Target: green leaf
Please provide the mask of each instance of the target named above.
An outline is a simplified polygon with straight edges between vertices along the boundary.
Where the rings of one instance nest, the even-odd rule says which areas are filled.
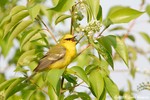
[[[64,12],[70,9],[72,9],[70,8],[74,5],[75,1],[76,0],[59,0],[58,4],[54,7],[49,9],[50,10],[52,10],[58,12]]]
[[[100,97],[99,100],[106,100],[106,89],[104,88],[103,92]]]
[[[149,45],[150,43],[150,37],[147,33],[143,32],[140,32],[140,34],[145,40]]]
[[[107,39],[109,43],[113,46],[116,51],[120,56],[128,67],[128,53],[127,48],[123,40],[122,40],[118,37],[111,35],[109,35],[104,38]]]
[[[26,7],[22,6],[16,6],[13,8],[12,9],[9,15],[4,18],[0,24],[0,25],[2,28],[4,24],[8,24],[11,20],[12,17],[16,14],[16,16],[19,12],[23,11],[23,13],[26,9]]]
[[[90,0],[86,0],[87,3],[89,8],[91,9],[89,10],[92,14],[94,19],[97,19],[97,16],[99,12],[99,8],[100,10],[99,6],[100,2],[99,4],[99,0],[93,0],[95,1]]]
[[[48,93],[50,100],[58,100],[58,97],[52,85],[50,84],[49,83],[48,92]]]
[[[22,21],[21,23],[16,26],[16,27],[13,31],[8,39],[8,43],[7,47],[9,47],[15,37],[17,37],[19,33],[21,33],[25,28],[29,26],[32,22],[31,20],[25,20],[27,21]]]
[[[29,14],[27,10],[25,10],[18,12],[18,13],[13,16],[12,15],[11,22],[5,25],[3,29],[4,29],[4,33],[3,38],[5,37],[12,28],[13,26],[17,25],[19,21],[20,21],[24,18],[28,16]]]
[[[85,72],[82,68],[78,66],[73,66],[75,67],[71,67],[70,70],[72,71],[78,76],[89,86],[89,82],[87,76]]]
[[[78,78],[70,74],[66,73],[62,76],[70,83],[77,84],[76,80]]]
[[[78,98],[78,95],[74,94],[72,95],[70,95],[63,100],[74,100]]]
[[[9,79],[11,80],[7,80],[0,84],[0,91],[1,91],[8,87],[9,86],[11,86],[9,85],[17,79]]]
[[[104,89],[104,81],[100,72],[98,71],[100,70],[94,70],[90,73],[89,77],[89,81],[90,81],[91,88],[97,98],[98,99],[99,99]]]
[[[19,66],[22,65],[20,66],[27,65],[33,60],[33,59],[37,57],[37,55],[35,55],[36,51],[37,50],[33,49],[28,51],[27,51],[22,54],[19,58],[17,64],[17,66]]]
[[[58,4],[59,0],[52,0],[53,5],[56,6]]]
[[[22,89],[28,85],[26,84],[21,84],[21,82],[25,79],[23,78],[19,78],[17,79],[9,86],[5,92],[5,99],[9,98],[9,97],[21,89]]]
[[[85,68],[85,70],[86,74],[91,74],[89,73],[93,71],[91,70],[97,69],[95,68],[99,68],[95,65],[93,64],[89,65]]]
[[[55,24],[57,24],[62,21],[66,19],[72,17],[69,15],[64,14],[60,15],[55,21]]]
[[[19,48],[23,48],[23,47],[25,44],[26,43],[36,34],[40,31],[39,28],[38,30],[34,30],[30,32],[25,34],[21,39],[21,47]]]
[[[109,94],[112,98],[114,100],[116,100],[116,97],[120,96],[119,95],[119,90],[116,84],[108,77],[104,77],[104,78],[106,89]]]
[[[128,35],[128,39],[129,39],[134,42],[135,42],[135,37],[132,35]]]
[[[108,13],[106,18],[103,23],[106,27],[108,27],[112,24],[113,24],[111,20],[109,18],[110,15],[116,11],[124,7],[122,6],[113,6],[115,7],[111,7]]]
[[[114,68],[113,61],[110,53],[99,41],[98,43],[94,43],[94,47],[97,49],[98,53],[102,55],[105,60],[109,63],[113,70]]]
[[[97,16],[97,20],[100,20],[102,23],[102,8],[100,4],[99,6],[99,10]]]
[[[146,11],[150,18],[150,4],[148,4],[146,8]]]
[[[22,92],[22,96],[21,94],[23,100],[29,100],[33,94],[36,90],[36,86],[35,85],[31,85],[25,88],[20,92]]]
[[[86,93],[84,92],[78,92],[78,97],[79,97],[83,100],[91,100],[90,96]]]
[[[119,9],[115,11],[111,14],[110,14],[108,18],[114,23],[116,24],[117,23],[127,23],[134,19],[135,19],[143,14],[143,12],[138,11],[134,9],[132,9],[128,7],[124,7],[124,8]],[[122,13],[123,12],[125,13]]]
[[[16,6],[13,8],[12,9],[10,13],[11,17],[12,16],[23,10],[26,10],[26,7],[24,6]]]
[[[112,55],[112,49],[111,45],[106,38],[102,36],[101,38],[97,39],[98,42],[106,48],[108,52]]]
[[[127,30],[123,27],[121,26],[118,26],[114,27],[108,31],[116,31]]]
[[[108,19],[110,15],[114,13],[118,10],[124,8],[123,6],[113,6],[115,7],[111,7],[107,15],[107,17]]]
[[[0,80],[1,78],[0,83],[1,83],[5,81],[6,79],[5,78],[5,74],[4,73],[0,73]]]
[[[33,21],[35,18],[36,18],[40,11],[40,4],[35,4],[35,5],[28,9],[30,15]]]
[[[60,84],[61,86],[60,82],[60,78],[62,75],[64,71],[64,69],[53,69],[49,71],[47,76],[47,80],[52,86],[57,95],[59,95],[60,91]]]

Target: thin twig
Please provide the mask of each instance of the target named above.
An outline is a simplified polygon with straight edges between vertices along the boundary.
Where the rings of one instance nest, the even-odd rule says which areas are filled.
[[[84,36],[85,35],[82,35],[79,40],[78,40],[76,44],[78,44],[80,41]]]
[[[48,27],[40,17],[39,15],[38,18],[42,23],[45,27],[46,29],[50,34],[56,43],[57,43],[57,41],[53,34]]]
[[[73,89],[79,86],[85,82],[83,81],[78,84],[74,86],[67,89],[63,89],[59,92],[63,93],[71,89]]]
[[[76,7],[72,6],[71,15],[71,21],[70,32],[73,36],[74,33],[73,27],[74,19],[74,8]]]
[[[108,27],[105,27],[99,34],[97,37],[100,37],[103,33]]]
[[[48,92],[44,90],[34,82],[30,80],[31,83],[38,87],[38,89],[42,91],[48,95]]]
[[[91,46],[89,43],[83,50],[78,53],[74,59],[75,59],[83,52]]]

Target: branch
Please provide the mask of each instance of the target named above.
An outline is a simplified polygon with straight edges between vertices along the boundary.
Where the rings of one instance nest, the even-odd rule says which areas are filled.
[[[101,31],[97,37],[100,37],[103,33],[103,32],[110,26],[106,27]]]
[[[80,51],[74,59],[75,59],[82,53],[92,45],[88,44],[84,49]]]
[[[73,36],[74,33],[73,27],[74,19],[74,10],[75,6],[72,6],[71,15],[71,21],[70,32]]]
[[[73,89],[77,87],[78,86],[79,86],[85,82],[83,81],[78,84],[74,86],[67,89],[63,89],[59,92],[62,93],[63,93],[71,89]]]
[[[48,27],[40,17],[39,15],[37,16],[38,18],[42,23],[45,27],[46,29],[50,34],[55,42],[57,43],[57,41],[53,34]]]

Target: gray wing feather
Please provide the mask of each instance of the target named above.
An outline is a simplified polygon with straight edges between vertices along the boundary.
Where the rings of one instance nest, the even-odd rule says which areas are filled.
[[[59,60],[63,58],[64,58],[64,57],[66,53],[66,49],[62,46],[54,46],[56,47],[52,47],[49,51],[48,53],[47,51],[47,53],[40,61],[38,65],[34,70],[36,72],[41,71],[47,69],[50,65]]]

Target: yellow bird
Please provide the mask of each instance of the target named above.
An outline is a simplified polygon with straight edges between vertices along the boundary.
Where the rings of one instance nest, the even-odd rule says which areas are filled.
[[[51,48],[50,49],[47,53],[39,62],[38,66],[34,69],[34,73],[29,77],[28,77],[27,81],[28,80],[34,76],[37,72],[40,72],[45,70],[57,68],[60,69],[66,67],[72,60],[75,57],[76,53],[76,45],[75,36],[74,36],[70,34],[66,34],[60,41],[59,43]]]

